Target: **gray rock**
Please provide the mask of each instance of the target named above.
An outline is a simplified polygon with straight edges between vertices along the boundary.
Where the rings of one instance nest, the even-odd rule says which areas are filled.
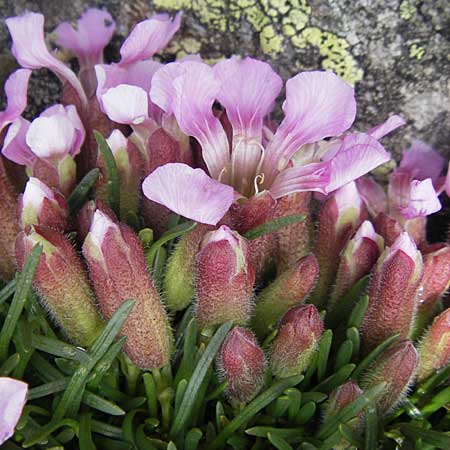
[[[62,20],[75,20],[88,6],[107,7],[118,23],[117,37],[107,51],[108,58],[115,59],[121,40],[136,22],[156,11],[174,11],[181,8],[185,11],[182,28],[163,56],[169,58],[192,52],[199,52],[205,59],[212,60],[233,54],[252,55],[270,61],[285,79],[299,71],[321,68],[334,70],[342,77],[356,86],[359,108],[356,128],[364,130],[386,119],[390,114],[397,113],[406,118],[409,124],[384,142],[397,156],[415,137],[426,141],[445,153],[450,155],[450,2],[446,0],[226,0],[53,0],[0,0],[0,15],[4,18],[29,10],[42,12],[46,17],[46,29],[49,33]],[[59,86],[55,77],[42,69],[33,76],[30,91],[30,106],[27,114],[31,116],[59,98]],[[0,76],[3,80],[14,69],[15,63],[8,50],[10,40],[3,21],[0,26],[0,48],[5,49],[0,54]]]

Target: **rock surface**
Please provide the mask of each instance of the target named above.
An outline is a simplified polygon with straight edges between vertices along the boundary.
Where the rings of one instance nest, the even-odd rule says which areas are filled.
[[[299,71],[321,68],[334,70],[343,78],[356,86],[359,107],[357,128],[364,130],[384,120],[392,113],[402,114],[409,124],[387,140],[384,144],[397,155],[414,137],[428,142],[448,155],[450,151],[450,2],[446,0],[265,0],[56,0],[0,0],[0,16],[4,18],[29,10],[42,12],[46,18],[46,31],[51,32],[60,21],[74,20],[89,6],[106,7],[118,23],[117,35],[107,52],[108,59],[115,59],[121,40],[136,22],[156,11],[172,11],[183,9],[185,13],[181,30],[162,57],[168,58],[185,53],[199,53],[206,59],[212,61],[231,54],[252,55],[270,61],[285,79]],[[58,99],[59,87],[57,79],[42,69],[33,76],[30,92],[30,107],[28,113],[32,114]],[[3,80],[15,68],[15,61],[9,51],[10,42],[6,27],[3,20],[0,25],[0,76]]]

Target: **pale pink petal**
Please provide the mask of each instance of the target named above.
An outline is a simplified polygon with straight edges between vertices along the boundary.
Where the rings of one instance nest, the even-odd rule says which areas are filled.
[[[63,63],[50,54],[46,46],[44,36],[44,16],[40,14],[28,12],[23,15],[6,19],[6,24],[13,40],[12,53],[22,67],[30,69],[48,68],[60,77],[70,83],[77,93],[83,105],[87,106],[87,98],[83,88],[80,82],[74,73]]]
[[[7,106],[5,110],[0,112],[0,132],[6,126],[21,116],[27,105],[27,94],[28,84],[31,73],[31,71],[27,69],[18,69],[9,76],[5,84],[4,88],[7,101]]]
[[[353,124],[356,113],[356,104],[353,88],[334,74],[330,72],[313,71],[300,73],[286,82],[286,99],[282,106],[285,116],[268,148],[264,166],[264,174],[271,179],[275,174],[286,166],[293,155],[302,145],[318,141],[326,137],[339,135],[348,129]]]
[[[106,140],[113,154],[120,150],[121,149],[127,148],[128,142],[127,138],[126,138],[120,130],[116,129],[115,129]]]
[[[406,122],[401,116],[397,115],[393,115],[383,123],[369,130],[367,133],[376,139],[379,140],[396,129],[406,124]]]
[[[164,48],[179,29],[181,20],[182,13],[180,12],[172,19],[168,14],[157,14],[152,17],[137,24],[130,33],[120,49],[121,59],[120,64],[123,65],[132,63],[141,60],[149,59]]]
[[[390,155],[376,139],[366,134],[359,133],[345,136],[342,140],[341,146],[338,151],[331,160],[331,177],[329,185],[327,187],[327,192],[332,192],[345,184],[362,176],[384,163],[390,160]]]
[[[312,163],[302,166],[298,166],[286,169],[279,173],[270,187],[270,192],[274,198],[279,198],[295,192],[308,191],[313,191],[325,194],[327,193],[326,188],[330,180],[330,162],[321,162],[319,163]]]
[[[13,436],[15,427],[19,420],[24,406],[25,406],[28,387],[26,383],[10,378],[0,377],[0,445],[1,445]]]
[[[40,158],[62,158],[71,152],[73,143],[76,138],[75,129],[71,121],[64,115],[56,114],[48,117],[42,116],[35,119],[31,124],[26,135],[26,142],[34,154]]]
[[[264,117],[272,110],[275,100],[280,92],[283,82],[269,64],[249,57],[242,59],[232,57],[216,64],[213,69],[216,77],[221,83],[217,98],[226,110],[227,116],[233,128],[233,134],[242,136],[243,138],[256,139],[260,142]]]
[[[194,169],[187,165],[179,163],[171,163],[158,168],[149,175],[143,182],[143,191],[146,197],[165,206],[178,214],[201,223],[216,225],[228,210],[234,200],[234,192],[232,188],[208,177],[202,169]]]
[[[445,166],[445,158],[438,152],[424,142],[418,140],[414,140],[410,148],[404,151],[400,166],[401,170],[409,172],[412,179],[423,180],[430,177],[433,181],[438,178]]]
[[[220,122],[213,114],[212,107],[221,84],[215,77],[211,68],[205,64],[189,61],[182,64],[183,72],[180,76],[176,77],[173,82],[174,96],[172,103],[172,110],[183,133],[194,137],[198,140],[202,148],[202,155],[211,176],[216,179],[226,179],[228,175],[222,171],[228,167],[230,159],[229,146],[226,134]]]
[[[26,134],[31,123],[19,116],[10,126],[5,137],[2,153],[6,158],[18,164],[32,167],[36,161],[37,157],[28,146],[26,142]]]
[[[352,182],[347,183],[335,191],[333,194],[337,207],[339,214],[344,214],[348,211],[353,208],[357,208],[359,211],[362,206],[363,202],[359,193],[356,186],[356,182],[350,181]]]
[[[429,178],[422,181],[417,180],[413,180],[410,185],[409,200],[407,205],[400,210],[401,214],[407,219],[412,219],[417,217],[421,217],[429,215],[439,211],[442,207],[437,194],[433,186],[432,180]]]
[[[356,180],[356,184],[361,197],[363,200],[371,216],[374,218],[381,212],[387,212],[387,196],[385,191],[382,186],[378,183],[371,177],[362,177]]]
[[[82,66],[91,66],[103,62],[103,50],[109,43],[114,33],[116,26],[112,17],[107,11],[93,8],[85,11],[78,20],[75,29],[70,22],[62,22],[55,30],[57,45],[66,48],[76,55]]]
[[[420,251],[417,249],[417,245],[407,232],[402,232],[397,238],[392,245],[389,250],[389,254],[392,255],[397,251],[401,250],[412,259],[414,260],[420,255]]]
[[[110,89],[106,93],[101,96],[104,110],[110,119],[118,123],[125,124],[130,124],[138,125],[145,121],[148,117],[148,94],[141,88],[130,85],[122,84]]]
[[[173,114],[173,105],[175,94],[173,84],[175,79],[184,73],[182,62],[174,62],[163,66],[157,70],[153,77],[150,92],[150,97],[152,101],[168,114]]]

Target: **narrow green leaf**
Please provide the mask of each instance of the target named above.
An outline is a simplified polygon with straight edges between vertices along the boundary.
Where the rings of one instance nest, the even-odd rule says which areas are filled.
[[[444,449],[446,450],[450,449],[450,436],[441,432],[423,429],[418,427],[411,424],[401,424],[400,428],[402,432],[407,436],[413,439],[421,439],[422,441],[440,449]]]
[[[189,430],[185,438],[185,444],[184,446],[185,450],[197,450],[201,439],[203,435],[202,431],[198,428],[194,428],[190,430]]]
[[[42,245],[39,244],[34,246],[29,256],[25,262],[22,273],[19,276],[17,282],[17,286],[3,326],[0,332],[0,361],[5,361],[8,355],[8,348],[19,318],[22,313],[27,298],[30,291],[35,272],[41,256],[43,249]]]
[[[88,354],[82,349],[66,343],[60,340],[38,335],[32,334],[32,343],[33,347],[39,350],[52,355],[80,362],[85,362],[88,358]]]
[[[443,389],[431,398],[426,405],[422,407],[421,412],[424,417],[427,417],[435,412],[450,402],[450,386]]]
[[[118,439],[122,439],[122,428],[114,426],[104,422],[99,421],[92,419],[91,422],[91,431],[94,433],[100,434],[104,436]]]
[[[293,450],[292,446],[287,443],[283,438],[276,434],[272,434],[269,432],[267,436],[272,445],[278,450]]]
[[[196,222],[189,221],[181,224],[172,229],[167,232],[158,240],[152,244],[149,250],[145,253],[147,266],[152,268],[154,266],[154,262],[158,249],[171,240],[175,239],[193,230],[197,226]]]
[[[20,354],[18,353],[13,353],[0,367],[0,377],[6,377],[11,374],[18,364],[19,364],[20,360]]]
[[[53,381],[61,379],[63,375],[55,366],[51,364],[36,351],[31,357],[30,362],[32,366],[36,373],[39,377],[44,383]]]
[[[154,417],[154,418],[158,417],[158,409],[157,402],[158,404],[156,385],[153,376],[149,373],[144,373],[143,376],[144,385],[146,393],[147,400],[147,404],[150,417]]]
[[[161,286],[162,280],[163,275],[167,257],[167,250],[162,246],[158,248],[155,256],[154,261],[152,276],[159,291]]]
[[[78,368],[72,377],[70,382],[55,410],[54,417],[55,421],[65,416],[74,417],[79,408],[86,383],[91,371],[107,351],[110,346],[121,329],[124,323],[135,303],[134,301],[128,300],[121,304],[107,324],[104,330],[94,343],[89,354],[90,358]]]
[[[355,370],[353,374],[353,379],[357,380],[363,372],[366,369],[394,342],[400,337],[398,333],[388,338],[380,344],[365,357],[358,365]]]
[[[191,318],[187,326],[184,334],[183,349],[183,354],[181,362],[175,378],[175,383],[177,383],[182,379],[190,380],[191,376],[194,369],[194,361],[192,356],[196,351],[196,346],[198,331],[197,323],[195,318]]]
[[[87,173],[82,179],[69,196],[67,200],[70,210],[72,214],[76,213],[84,204],[87,200],[87,197],[90,191],[95,185],[100,174],[99,168],[94,168]]]
[[[98,131],[94,130],[94,135],[105,166],[107,182],[107,200],[109,205],[118,217],[120,217],[120,179],[115,159],[113,154],[105,138]]]
[[[359,397],[339,411],[326,422],[322,426],[317,434],[317,439],[326,439],[336,432],[339,424],[342,423],[346,423],[355,416],[363,409],[374,402],[379,395],[383,392],[386,386],[386,383],[382,383],[367,390]]]
[[[361,298],[361,299],[355,306],[352,311],[347,324],[348,328],[354,327],[358,329],[360,327],[366,311],[368,307],[369,300],[367,294]],[[367,276],[358,282],[364,285],[364,289],[368,283],[369,276]]]
[[[378,421],[377,410],[375,405],[369,405],[365,410],[365,450],[377,450],[378,446]]]
[[[7,300],[14,294],[16,287],[16,280],[14,279],[1,289],[0,294],[0,305],[4,303]]]
[[[347,425],[343,423],[339,424],[339,431],[343,438],[347,441],[353,446],[359,449],[363,449],[364,447],[364,442],[360,435],[358,434],[354,431]]]
[[[450,377],[450,363],[448,365],[441,369],[437,371],[422,383],[417,389],[416,394],[411,398],[416,399],[422,396],[426,395],[443,382],[448,380]]]
[[[347,339],[351,340],[353,346],[352,359],[358,357],[360,349],[360,336],[358,328],[354,327],[352,327],[347,329],[346,335]]]
[[[174,414],[174,416],[176,416],[178,412],[180,405],[185,393],[188,383],[187,379],[182,379],[177,385],[175,397]]]
[[[101,436],[97,436],[94,438],[94,442],[99,445],[97,446],[101,449],[114,450],[132,450],[133,448],[132,444],[128,443],[129,442],[120,441]],[[152,448],[148,448],[148,450],[153,450]]]
[[[204,379],[212,362],[222,343],[232,326],[232,322],[227,322],[221,326],[213,336],[195,369],[187,387],[186,392],[180,405],[178,413],[174,420],[172,427],[169,434],[174,437],[178,436],[184,428],[188,420],[194,406],[195,400]]]
[[[277,435],[282,438],[287,442],[293,444],[302,442],[304,435],[304,428],[279,428],[264,426],[257,426],[245,430],[245,433],[249,435],[264,438],[266,438],[269,433],[273,435]]]
[[[281,229],[281,228],[301,222],[305,220],[306,216],[305,214],[297,214],[295,215],[281,217],[274,219],[252,229],[248,231],[244,234],[244,237],[249,240],[253,240],[265,235],[272,233]]]
[[[296,421],[297,425],[302,425],[308,423],[313,417],[316,411],[316,403],[312,402],[308,402],[302,406],[297,416]]]
[[[69,427],[75,431],[78,435],[79,429],[79,424],[75,420],[69,419],[62,419],[64,420],[53,421],[47,425],[39,428],[37,432],[35,432],[31,438],[26,440],[22,445],[23,448],[27,448],[32,447],[37,444],[44,441],[52,434],[57,430],[62,427]]]
[[[335,373],[327,378],[313,389],[322,392],[328,393],[330,392],[343,383],[351,376],[355,368],[355,364],[347,364],[342,367]]]
[[[286,389],[286,393],[289,399],[288,417],[290,422],[294,420],[298,413],[300,409],[302,400],[302,394],[298,389],[294,388]]]
[[[91,413],[82,413],[80,419],[79,441],[80,449],[87,450],[95,450],[95,446],[92,440],[91,431]]]
[[[317,357],[317,377],[319,381],[322,381],[326,373],[328,360],[332,342],[333,336],[333,331],[329,329],[323,333],[320,342]]]
[[[276,382],[247,405],[219,434],[207,448],[210,450],[214,450],[222,447],[231,435],[242,426],[248,422],[252,418],[260,411],[281,395],[284,390],[295,386],[301,382],[303,378],[302,374],[280,380]]]
[[[210,393],[208,395],[206,398],[206,403],[219,397],[225,392],[228,386],[228,381],[225,381],[220,384]]]
[[[336,355],[335,366],[335,371],[339,370],[342,367],[350,362],[352,357],[353,351],[353,343],[351,340],[347,339],[340,345]]]
[[[117,405],[112,402],[86,390],[83,395],[82,399],[82,403],[92,408],[105,413],[112,416],[120,416],[125,415],[125,411]]]
[[[305,404],[309,402],[321,403],[327,399],[328,395],[324,393],[320,392],[313,391],[311,392],[306,392],[302,393],[302,404]]]
[[[66,388],[69,383],[70,379],[69,377],[65,377],[54,381],[49,382],[44,384],[30,389],[28,393],[28,400],[33,400],[48,396],[62,391]]]

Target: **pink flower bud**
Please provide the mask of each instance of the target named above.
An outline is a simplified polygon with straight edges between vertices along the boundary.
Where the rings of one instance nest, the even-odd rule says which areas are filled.
[[[255,273],[250,261],[249,249],[246,240],[223,224],[218,230],[206,234],[203,239],[200,251],[197,256],[196,267],[196,290],[197,296],[196,317],[201,328],[211,327],[232,320],[237,324],[244,325],[249,321],[252,306],[253,288],[255,280]]]
[[[181,237],[179,241],[176,245],[167,263],[166,268],[163,285],[165,303],[170,311],[178,311],[187,307],[195,297],[195,281],[196,259],[202,239],[206,232],[210,231],[213,227],[202,224],[197,224],[196,228]]]
[[[146,267],[143,250],[138,238],[132,230],[124,225],[115,223],[105,214],[98,210],[94,214],[92,225],[83,245],[83,254],[87,261],[91,280],[92,280],[102,314],[109,319],[121,304],[126,300],[133,299],[136,303],[130,315],[122,328],[122,335],[128,336],[124,349],[132,361],[140,367],[150,369],[159,368],[168,363],[172,344],[172,335],[166,313],[151,279]]]
[[[334,281],[339,266],[340,254],[350,237],[358,228],[367,216],[366,209],[353,181],[338,190],[323,204],[319,214],[319,220],[317,238],[314,251],[319,263],[319,276],[318,283],[313,294],[312,300],[315,304],[322,305],[326,303],[328,293]]]
[[[360,279],[369,273],[380,255],[384,247],[384,239],[374,231],[372,224],[368,221],[364,221],[354,236],[346,245],[342,253],[336,278],[336,280],[332,295],[330,299],[330,308],[342,296]]]
[[[250,331],[245,328],[237,326],[227,336],[221,348],[218,358],[218,368],[219,376],[224,380],[228,382],[227,393],[232,400],[240,402],[248,402],[259,392],[264,384],[264,376],[266,365],[265,356],[256,339]]]
[[[448,309],[435,318],[432,324],[420,343],[419,350],[419,359],[420,361],[418,373],[418,377],[419,381],[426,379],[436,371],[450,363],[450,309]]]
[[[317,280],[319,270],[317,261],[314,255],[312,254],[302,258],[281,274],[258,295],[252,320],[252,327],[259,336],[264,336],[270,331],[270,327],[274,325],[291,307],[304,301],[312,290]]]
[[[76,220],[77,238],[80,243],[83,243],[90,229],[93,219],[96,210],[98,209],[109,217],[110,217],[112,221],[117,222],[117,218],[115,214],[106,202],[102,200],[98,199],[96,200],[91,200],[85,203],[80,210],[77,215]]]
[[[283,378],[299,374],[305,371],[311,362],[320,340],[323,330],[323,322],[317,309],[314,305],[299,305],[289,310],[280,321],[278,333],[273,343],[271,351],[270,362],[273,374],[279,378]]]
[[[369,389],[383,382],[387,383],[386,388],[377,400],[377,406],[380,414],[386,414],[394,409],[400,402],[406,394],[409,386],[413,382],[418,363],[418,354],[413,344],[410,340],[403,340],[393,344],[377,358],[364,374],[361,386],[364,389]]]
[[[6,173],[3,163],[3,158],[0,156],[0,194],[2,201],[2,206],[0,209],[0,227],[1,231],[0,236],[0,279],[7,281],[13,278],[16,269],[14,243],[18,232],[20,231],[17,223],[16,210],[17,195]]]
[[[25,187],[24,193],[19,200],[18,211],[20,226],[24,229],[29,225],[36,225],[47,226],[62,231],[67,229],[69,217],[69,212],[67,203],[64,197],[58,192],[53,190],[36,178],[31,177]]]
[[[367,349],[371,349],[392,335],[398,333],[404,338],[410,337],[413,330],[416,310],[418,305],[418,294],[423,272],[423,266],[422,257],[415,244],[405,231],[397,239],[391,247],[386,249],[380,257],[373,272],[368,289],[369,305],[361,326],[362,340]]]
[[[95,306],[95,299],[87,278],[84,267],[73,246],[72,242],[65,238],[63,234],[46,227],[34,226],[19,234],[16,243],[16,255],[19,268],[21,270],[26,259],[35,245],[40,243],[43,247],[43,253],[37,267],[33,283],[36,290],[40,295],[42,302],[69,339],[82,346],[90,346],[102,330],[103,324]]]
[[[277,201],[275,217],[283,217],[298,214],[306,214],[305,220],[282,228],[276,232],[277,252],[277,269],[279,273],[283,272],[301,258],[305,256],[310,252],[313,241],[313,227],[310,206],[312,196],[310,192],[299,192],[282,197]]]
[[[141,190],[141,183],[143,176],[142,165],[143,163],[142,158],[136,146],[122,134],[121,130],[115,129],[106,140],[110,148],[116,163],[120,181],[120,217],[124,222],[129,214],[137,215],[139,207]],[[107,182],[106,178],[103,157],[99,152],[97,165],[100,169],[101,173],[96,186],[96,197],[105,200],[107,195]]]

